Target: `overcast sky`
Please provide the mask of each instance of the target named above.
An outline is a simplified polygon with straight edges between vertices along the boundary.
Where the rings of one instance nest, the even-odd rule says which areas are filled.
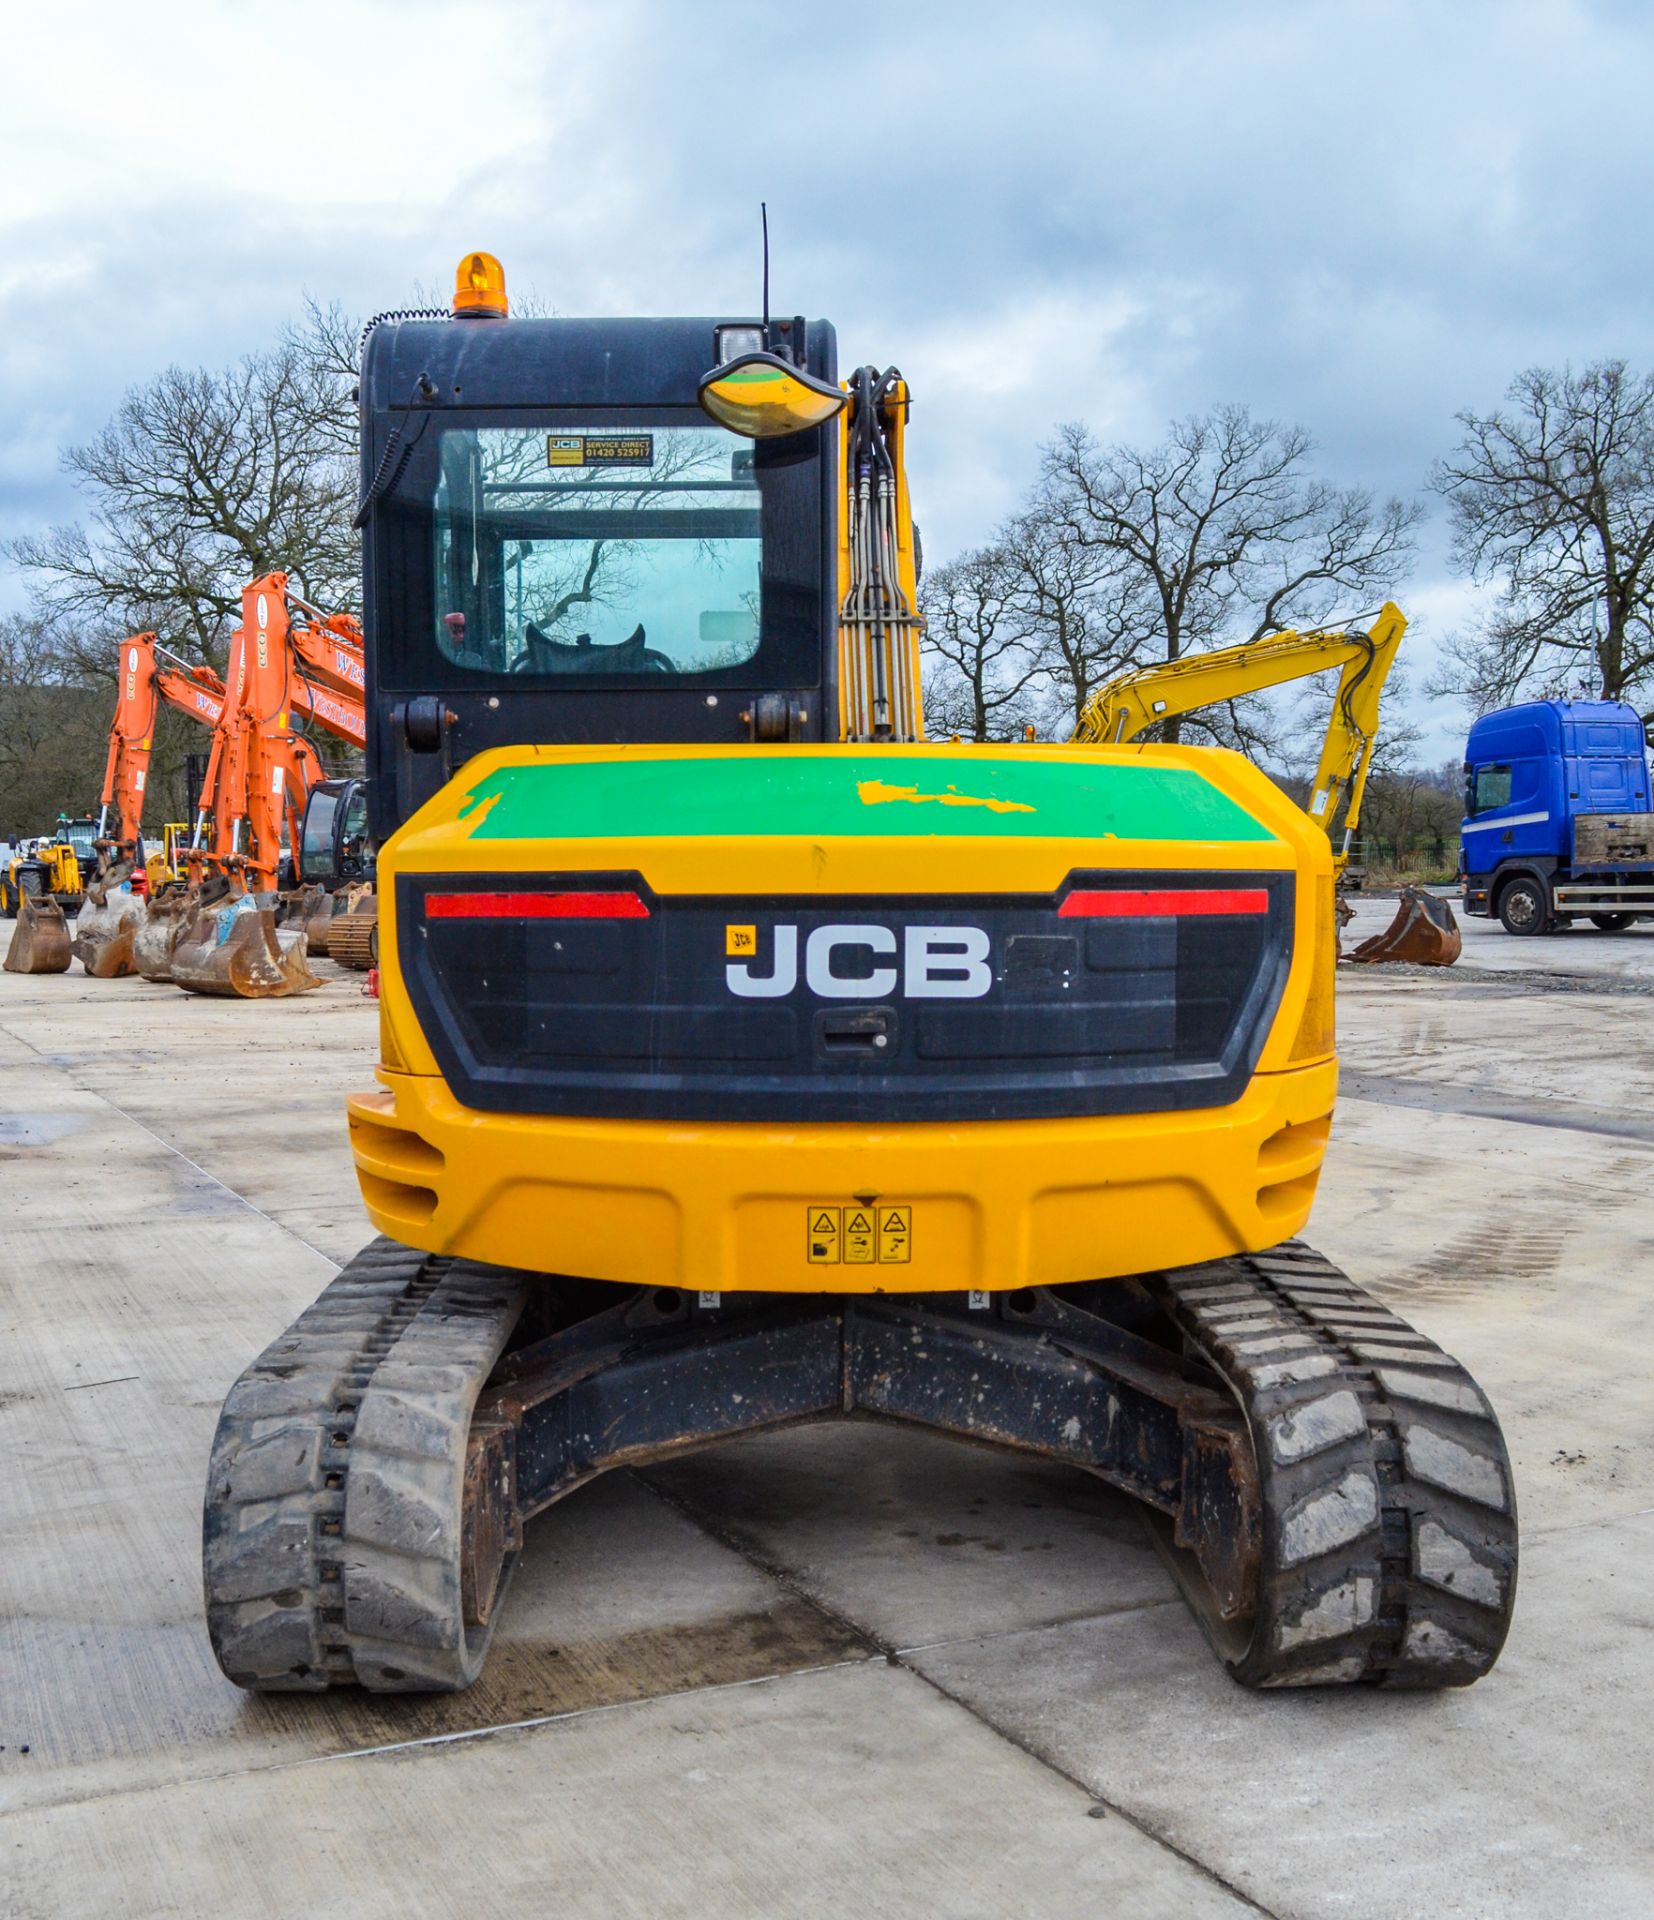
[[[1175,0],[782,7],[641,0],[269,1],[262,5],[87,0],[10,12],[0,86],[0,534],[28,531],[81,510],[58,469],[58,448],[95,432],[123,391],[171,363],[218,363],[269,341],[310,292],[364,313],[447,283],[459,253],[481,245],[502,256],[510,281],[569,315],[707,313],[753,307],[758,289],[757,201],[770,202],[775,307],[833,318],[845,363],[898,363],[914,386],[913,490],[929,553],[937,559],[985,536],[1034,475],[1039,445],[1058,421],[1083,417],[1104,437],[1154,439],[1168,418],[1230,399],[1311,429],[1326,477],[1411,495],[1452,440],[1457,408],[1490,406],[1519,367],[1613,355],[1654,363],[1649,237],[1654,7],[1618,0],[1434,0],[1434,4]],[[1401,603],[1415,616],[1414,683],[1466,600],[1448,574],[1439,515]],[[1414,696],[1432,758],[1459,754],[1462,717]],[[21,604],[21,583],[5,576],[0,607]]]

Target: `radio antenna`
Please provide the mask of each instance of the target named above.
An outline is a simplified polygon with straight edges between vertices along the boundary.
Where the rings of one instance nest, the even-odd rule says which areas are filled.
[[[762,310],[763,344],[766,351],[770,348],[769,287],[769,247],[767,217],[767,203],[761,201],[762,253],[763,257],[762,280]]]

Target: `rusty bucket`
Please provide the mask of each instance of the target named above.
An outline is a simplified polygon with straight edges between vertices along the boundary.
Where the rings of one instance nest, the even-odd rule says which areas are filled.
[[[1389,928],[1361,942],[1348,956],[1352,961],[1365,964],[1399,962],[1430,966],[1450,966],[1460,958],[1463,940],[1449,902],[1418,888],[1402,887],[1397,912]]]
[[[271,897],[240,892],[215,904],[198,905],[182,927],[171,952],[170,971],[173,982],[189,992],[244,998],[283,997],[313,989],[323,984],[307,965],[307,944],[303,927],[279,927]]]
[[[107,862],[87,885],[86,896],[72,929],[72,951],[92,978],[119,978],[135,973],[134,940],[144,918],[144,901],[132,891],[133,862],[128,858],[118,857]]]
[[[3,965],[6,971],[23,974],[61,973],[68,970],[72,958],[68,925],[61,905],[49,896],[24,895],[19,900],[17,922]]]
[[[163,984],[172,980],[171,963],[173,950],[182,933],[202,903],[203,889],[181,881],[166,884],[150,897],[145,915],[134,936],[133,952],[136,969],[144,979]],[[225,890],[220,884],[218,893],[221,898]]]
[[[284,895],[278,913],[278,927],[289,928],[302,927],[306,936],[308,952],[312,955],[325,956],[329,953],[328,938],[334,907],[333,897],[319,884],[309,884]]]

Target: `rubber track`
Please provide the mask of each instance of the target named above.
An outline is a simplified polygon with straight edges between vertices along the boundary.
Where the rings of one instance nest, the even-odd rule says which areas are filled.
[[[1513,1477],[1498,1423],[1475,1381],[1444,1352],[1300,1241],[1267,1252],[1157,1276],[1148,1282],[1196,1352],[1226,1380],[1249,1421],[1263,1489],[1259,1605],[1239,1634],[1189,1593],[1208,1635],[1235,1679],[1254,1687],[1361,1682],[1407,1689],[1468,1685],[1492,1668],[1506,1636],[1515,1597],[1517,1546]]]
[[[427,1256],[381,1238],[370,1244],[236,1382],[226,1399],[213,1445],[204,1513],[204,1579],[210,1636],[222,1669],[238,1685],[258,1691],[312,1691],[356,1683],[377,1691],[447,1691],[467,1687],[481,1669],[491,1629],[467,1629],[459,1602],[460,1522],[466,1435],[477,1396],[520,1316],[528,1283],[515,1273]]]

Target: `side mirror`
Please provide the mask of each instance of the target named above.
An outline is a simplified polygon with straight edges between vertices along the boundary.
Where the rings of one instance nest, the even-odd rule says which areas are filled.
[[[697,394],[701,407],[717,423],[752,440],[779,437],[817,427],[838,416],[849,400],[843,390],[810,376],[770,352],[745,353],[704,375]]]

